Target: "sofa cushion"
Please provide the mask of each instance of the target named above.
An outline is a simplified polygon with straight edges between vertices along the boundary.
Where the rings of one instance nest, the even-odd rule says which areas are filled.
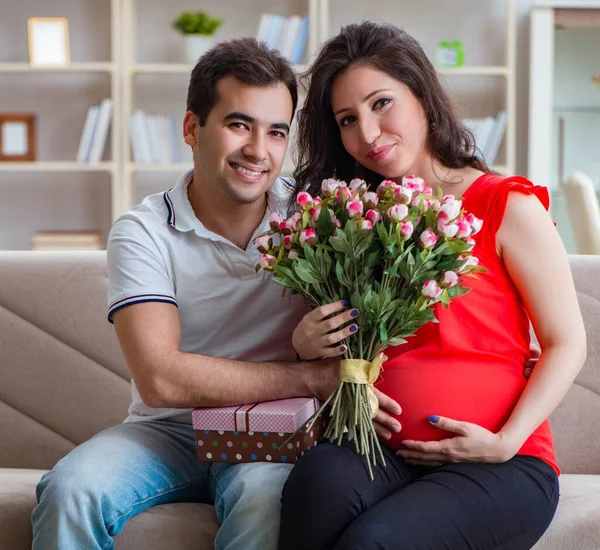
[[[562,474],[560,478],[560,499],[558,509],[551,526],[539,542],[534,546],[534,550],[588,550],[600,548],[600,476],[592,475]]]
[[[156,506],[128,521],[122,533],[115,538],[115,550],[162,550],[169,548],[180,550],[212,550],[214,537],[218,528],[218,523],[213,507],[205,504],[183,503]],[[30,515],[36,503],[35,488],[44,471],[40,470],[10,469],[0,469],[0,546],[1,550],[30,550],[32,542]]]

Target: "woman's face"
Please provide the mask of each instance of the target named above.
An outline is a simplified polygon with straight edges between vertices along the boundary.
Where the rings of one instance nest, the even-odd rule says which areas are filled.
[[[427,122],[423,107],[407,86],[385,73],[368,66],[357,66],[342,73],[334,81],[332,88],[332,107],[345,149],[358,163],[388,179],[397,178],[407,174],[421,174],[425,167],[424,163],[429,159],[426,146],[427,140]]]

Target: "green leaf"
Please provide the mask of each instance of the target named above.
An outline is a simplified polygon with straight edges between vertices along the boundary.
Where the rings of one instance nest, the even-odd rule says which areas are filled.
[[[307,261],[299,260],[294,267],[295,272],[301,280],[309,284],[316,284],[324,281],[321,280],[308,263]]]
[[[333,235],[334,225],[331,219],[330,211],[327,207],[323,206],[321,209],[319,216],[317,220],[317,228],[316,228],[318,239],[321,242],[325,243]]]
[[[406,343],[407,341],[406,339],[398,337],[394,337],[396,338],[391,338],[388,343],[389,346],[397,346]]]
[[[388,333],[387,328],[383,322],[379,326],[379,334],[382,344],[387,345],[388,337]]]

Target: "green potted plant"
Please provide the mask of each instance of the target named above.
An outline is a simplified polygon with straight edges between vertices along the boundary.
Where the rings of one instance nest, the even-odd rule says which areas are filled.
[[[183,12],[173,21],[172,26],[184,35],[186,50],[186,56],[189,63],[196,63],[199,57],[213,46],[214,42],[214,34],[219,29],[223,22],[221,19],[213,17],[202,11],[196,12]]]

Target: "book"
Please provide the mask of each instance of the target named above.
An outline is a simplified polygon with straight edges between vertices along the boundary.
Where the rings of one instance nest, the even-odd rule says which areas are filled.
[[[83,231],[57,230],[52,231],[39,231],[35,232],[32,238],[32,248],[35,250],[101,250],[105,248],[105,244],[102,235],[100,231],[91,231],[87,230]]]
[[[83,163],[87,162],[91,148],[94,133],[98,117],[99,108],[97,104],[89,108],[84,125],[78,149],[76,160]]]
[[[108,136],[108,133],[111,121],[112,107],[113,104],[112,99],[106,98],[100,104],[98,112],[98,118],[94,133],[90,151],[87,161],[91,163],[96,163],[102,160]]]

